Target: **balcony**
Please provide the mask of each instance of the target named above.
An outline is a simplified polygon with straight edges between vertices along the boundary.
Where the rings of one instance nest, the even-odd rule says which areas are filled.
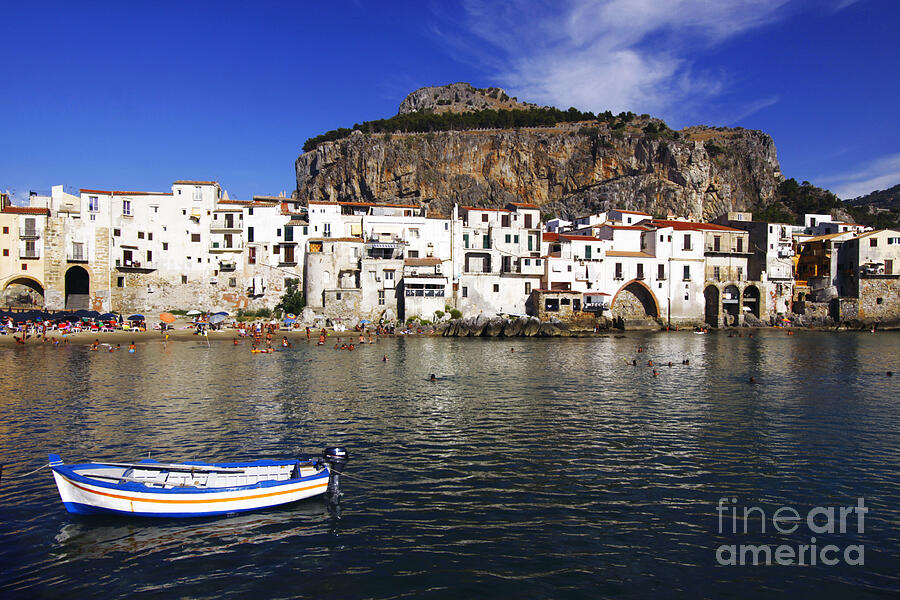
[[[219,261],[219,271],[232,271],[236,270],[236,261]]]
[[[157,270],[152,261],[141,261],[121,259],[116,259],[116,269],[121,272],[148,273]]]
[[[66,255],[67,262],[81,263],[85,263],[89,261],[87,253],[83,251],[79,251],[69,250]]]
[[[213,242],[209,248],[209,253],[239,253],[243,251],[243,246],[241,245],[224,246],[217,242]]]
[[[21,249],[18,256],[22,259],[37,259],[41,258],[39,250],[35,249]]]
[[[40,231],[35,228],[19,228],[19,239],[36,239],[40,238]]]
[[[239,234],[243,232],[243,230],[241,226],[230,223],[217,223],[214,221],[210,226],[210,233],[233,234]]]

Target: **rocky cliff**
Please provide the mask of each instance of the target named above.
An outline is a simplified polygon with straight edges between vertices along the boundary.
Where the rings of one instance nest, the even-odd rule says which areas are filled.
[[[464,205],[501,206],[510,201],[527,201],[541,205],[543,214],[573,217],[614,207],[707,219],[729,210],[750,210],[770,202],[782,178],[773,140],[763,132],[740,129],[693,127],[675,133],[650,116],[611,118],[531,128],[409,133],[365,134],[357,130],[344,139],[322,143],[296,160],[297,197],[309,200],[343,200],[429,202],[431,211],[447,214],[454,203]],[[431,110],[432,103],[456,96],[452,90],[443,95],[418,90],[405,99],[401,110]]]

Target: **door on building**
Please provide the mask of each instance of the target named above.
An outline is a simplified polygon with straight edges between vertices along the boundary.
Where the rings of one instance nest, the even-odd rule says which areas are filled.
[[[68,310],[90,309],[90,277],[87,271],[83,267],[77,266],[73,266],[66,271],[65,278],[65,308]]]

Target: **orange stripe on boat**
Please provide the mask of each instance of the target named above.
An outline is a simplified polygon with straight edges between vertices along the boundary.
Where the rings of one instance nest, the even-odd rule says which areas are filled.
[[[77,488],[87,492],[108,497],[138,502],[153,503],[176,504],[201,504],[219,502],[232,502],[250,500],[275,496],[327,486],[327,482],[306,487],[267,493],[250,496],[231,498],[217,498],[198,500],[189,499],[181,500],[175,500],[135,497],[96,491],[82,486],[66,478],[67,482]]]

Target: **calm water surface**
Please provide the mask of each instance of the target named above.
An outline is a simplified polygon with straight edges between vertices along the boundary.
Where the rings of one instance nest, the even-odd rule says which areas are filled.
[[[69,461],[138,459],[150,453],[159,460],[280,458],[320,452],[327,445],[348,445],[352,455],[341,514],[331,514],[322,501],[309,501],[259,513],[196,521],[79,517],[65,513],[49,472],[0,483],[0,597],[199,597],[444,598],[758,597],[762,595],[840,598],[895,597],[900,589],[900,485],[900,386],[885,371],[900,372],[900,335],[761,332],[750,338],[675,333],[560,340],[390,339],[351,353],[306,344],[272,355],[251,355],[245,345],[147,342],[135,353],[90,353],[86,347],[0,348],[0,459],[8,476],[45,464],[47,452],[57,452]],[[809,529],[781,535],[751,519],[748,534],[720,531],[716,506],[722,496],[771,512],[787,504],[805,515],[812,507],[854,505],[861,496],[869,508],[862,534],[853,519],[847,534],[818,535],[818,544],[864,545],[864,566],[719,566],[715,550],[722,544],[809,544]],[[661,375],[654,377],[647,361],[652,359]]]

